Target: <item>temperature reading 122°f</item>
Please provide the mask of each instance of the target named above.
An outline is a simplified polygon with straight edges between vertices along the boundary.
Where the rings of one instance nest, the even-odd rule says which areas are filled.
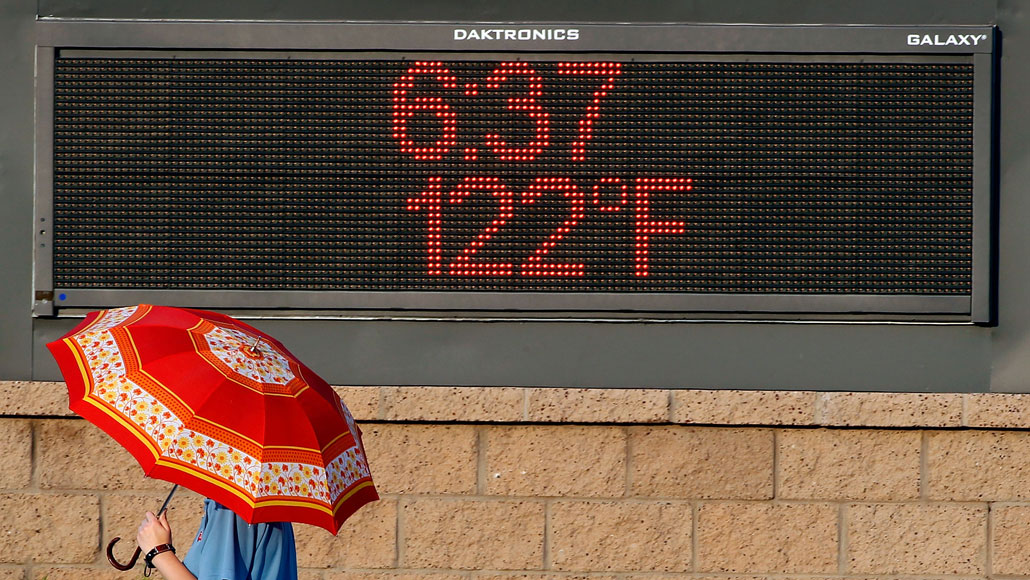
[[[558,175],[537,175],[524,190],[516,191],[498,175],[468,175],[455,184],[445,187],[444,176],[430,176],[422,193],[407,198],[406,210],[426,213],[426,273],[431,276],[478,277],[529,277],[574,278],[585,276],[588,263],[555,261],[548,255],[593,211],[602,215],[631,210],[633,217],[632,246],[623,253],[636,277],[648,277],[650,272],[649,249],[655,237],[682,234],[686,231],[685,221],[652,218],[650,201],[653,194],[690,191],[691,178],[642,176],[624,179],[611,175],[597,175],[591,191],[585,191],[570,178]],[[532,128],[531,135],[515,144],[511,136],[487,129],[479,146],[466,146],[460,151],[464,162],[480,161],[480,146],[491,152],[496,160],[512,164],[532,163],[554,145],[551,113],[541,102],[547,88],[544,79],[529,62],[501,62],[484,79],[460,80],[444,62],[414,62],[392,86],[392,135],[401,153],[429,166],[446,159],[461,141],[462,118],[445,95],[452,94],[468,98],[511,90],[504,100],[506,114],[525,116]],[[480,257],[493,238],[502,233],[521,207],[530,206],[548,196],[564,199],[569,209],[564,218],[528,255],[508,256],[503,260],[488,260]],[[568,145],[566,161],[573,167],[586,161],[596,122],[602,117],[606,97],[614,90],[622,69],[620,62],[558,62],[557,75],[596,79],[597,83],[576,124],[575,136]],[[444,259],[444,230],[445,208],[459,206],[472,195],[490,197],[495,201],[496,213],[454,257]],[[413,118],[427,115],[434,119],[439,131],[429,139],[414,137],[408,126]],[[617,190],[615,201],[601,201],[601,188]],[[418,94],[418,87],[431,80],[437,89],[430,94]]]

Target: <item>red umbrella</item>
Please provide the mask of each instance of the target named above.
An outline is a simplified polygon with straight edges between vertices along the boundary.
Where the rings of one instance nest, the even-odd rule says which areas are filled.
[[[142,305],[90,313],[83,322],[62,338],[49,344],[69,388],[70,408],[108,433],[135,457],[147,475],[183,485],[226,506],[249,522],[294,521],[322,527],[335,534],[344,520],[361,506],[377,499],[359,432],[350,413],[333,389],[289,352],[279,341],[240,321],[218,313],[161,306]]]

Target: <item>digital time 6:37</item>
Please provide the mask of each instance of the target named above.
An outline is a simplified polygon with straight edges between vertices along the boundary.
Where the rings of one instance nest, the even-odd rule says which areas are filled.
[[[652,218],[649,196],[665,192],[684,192],[693,188],[690,177],[657,177],[639,176],[628,180],[615,176],[599,176],[591,190],[585,191],[567,176],[536,176],[526,188],[517,192],[497,176],[465,176],[457,185],[445,186],[442,176],[430,176],[422,192],[407,199],[406,210],[426,213],[426,268],[429,276],[482,277],[533,277],[574,278],[584,276],[589,265],[581,262],[558,262],[548,255],[590,212],[611,213],[627,211],[633,214],[633,247],[627,250],[627,259],[633,259],[633,276],[646,278],[650,273],[649,250],[653,237],[685,234],[685,221]],[[444,96],[448,91],[474,98],[482,92],[506,91],[515,79],[524,91],[506,98],[506,110],[513,115],[524,115],[532,122],[533,134],[528,143],[513,144],[502,134],[486,132],[482,144],[499,160],[513,164],[530,163],[552,146],[551,115],[539,101],[547,87],[530,62],[502,62],[484,79],[460,81],[441,61],[417,61],[392,86],[392,135],[402,154],[428,166],[456,153],[462,121]],[[528,256],[514,257],[509,261],[488,261],[477,255],[512,220],[521,205],[532,205],[545,196],[562,196],[568,203],[568,215]],[[606,97],[618,87],[622,64],[610,62],[558,62],[557,74],[597,80],[597,85],[577,124],[577,134],[568,151],[568,161],[574,164],[587,161],[595,122],[603,115]],[[498,201],[496,215],[457,255],[445,260],[443,233],[445,207],[462,203],[471,195],[490,195]],[[439,133],[432,143],[414,139],[408,125],[415,116],[429,116],[439,125]],[[471,163],[478,161],[479,149],[467,146],[460,153],[464,161]],[[418,89],[427,79],[437,83],[437,90],[428,95],[418,95]]]

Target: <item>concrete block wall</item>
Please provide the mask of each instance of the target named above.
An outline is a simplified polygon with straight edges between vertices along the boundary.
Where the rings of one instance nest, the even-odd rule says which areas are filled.
[[[298,551],[302,580],[433,580],[655,579],[956,579],[1030,577],[1030,396],[993,394],[909,394],[748,391],[349,387],[338,389],[362,425],[374,477],[383,499],[360,510],[336,537],[318,528],[297,525]],[[107,564],[102,550],[113,536],[125,536],[118,553],[127,560],[141,513],[159,506],[170,484],[145,478],[131,457],[99,430],[68,412],[62,383],[0,382],[0,465],[0,580],[141,578],[141,568],[121,574]],[[171,519],[181,553],[200,522],[201,503],[198,495],[185,491],[174,498]]]

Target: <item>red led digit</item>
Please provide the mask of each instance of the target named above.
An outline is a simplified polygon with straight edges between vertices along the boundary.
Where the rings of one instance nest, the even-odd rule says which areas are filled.
[[[446,89],[459,89],[457,80],[441,62],[420,62],[414,63],[400,79],[393,84],[393,136],[399,143],[401,152],[413,156],[415,160],[430,161],[440,161],[457,142],[457,119],[449,104],[440,96],[419,96],[409,100],[408,92],[415,87],[415,81],[419,75],[432,75]],[[408,135],[408,120],[421,112],[429,112],[441,122],[442,126],[440,138],[431,146],[420,146]]]
[[[408,198],[406,209],[412,211],[426,211],[428,216],[427,235],[427,255],[428,275],[442,275],[442,177],[430,177],[426,190],[417,197]]]
[[[514,216],[514,196],[500,180],[495,177],[466,177],[451,193],[449,199],[451,203],[461,203],[469,194],[486,192],[499,199],[499,207],[497,217],[473,240],[463,250],[449,265],[449,273],[453,276],[471,277],[484,276],[511,276],[515,270],[511,263],[483,262],[473,262],[477,252]]]
[[[599,179],[598,184],[593,187],[593,203],[598,206],[598,211],[609,213],[620,211],[622,207],[626,205],[628,201],[628,186],[622,183],[622,179],[615,177],[603,177]],[[619,184],[619,198],[617,203],[612,205],[603,205],[601,202],[601,193],[602,185]]]
[[[570,200],[571,207],[569,218],[562,223],[521,266],[521,275],[531,277],[543,276],[552,277],[580,277],[584,275],[585,265],[581,263],[552,263],[543,261],[549,251],[585,217],[585,197],[568,177],[537,177],[523,195],[523,202],[531,204],[545,192],[558,192]]]
[[[507,110],[525,112],[535,123],[535,138],[525,147],[509,147],[505,140],[498,134],[492,133],[485,135],[485,142],[502,161],[532,162],[549,144],[550,135],[549,114],[536,102],[536,98],[542,96],[543,80],[526,62],[510,62],[502,64],[491,73],[484,85],[484,89],[497,89],[513,75],[523,75],[528,77],[528,96],[507,98]]]
[[[591,101],[587,106],[584,117],[578,122],[578,135],[571,148],[571,161],[585,161],[586,142],[592,138],[594,122],[600,118],[600,101],[615,87],[615,79],[621,72],[621,63],[601,62],[565,62],[558,64],[558,74],[599,76],[605,78],[600,87],[593,93]]]
[[[669,235],[684,234],[686,230],[685,222],[669,220],[659,221],[651,220],[649,195],[654,192],[667,192],[688,191],[692,189],[692,179],[686,178],[636,178],[635,183],[635,210],[634,249],[635,275],[639,277],[645,277],[649,275],[649,248],[651,237],[657,235]]]

